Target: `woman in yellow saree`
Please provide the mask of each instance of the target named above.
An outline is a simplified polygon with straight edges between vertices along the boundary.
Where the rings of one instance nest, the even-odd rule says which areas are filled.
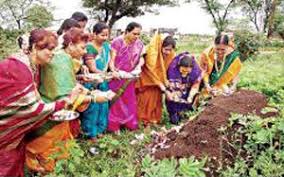
[[[139,79],[136,83],[136,90],[138,106],[138,118],[146,125],[150,123],[156,124],[159,123],[162,115],[162,94],[165,89],[167,85],[167,78],[166,73],[169,66],[175,56],[175,52],[174,51],[176,44],[175,40],[170,36],[169,36],[162,40],[160,34],[156,33],[153,37],[149,45],[147,46],[145,58],[145,63],[142,69],[141,77]]]
[[[234,49],[234,48],[230,46],[230,41],[228,35],[218,35],[215,39],[215,45],[212,47],[210,47],[203,51],[200,57],[200,65],[203,71],[203,80],[206,90],[203,92],[205,95],[209,93],[215,96],[222,94],[226,95],[230,95],[231,93],[235,91],[238,79],[238,75],[242,66],[241,61],[239,57],[239,52]]]

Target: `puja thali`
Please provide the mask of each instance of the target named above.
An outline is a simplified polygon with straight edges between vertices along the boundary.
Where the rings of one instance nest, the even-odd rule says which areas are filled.
[[[73,120],[79,117],[79,113],[74,111],[68,110],[61,110],[56,112],[55,112],[51,118],[49,119],[56,121],[68,121]]]

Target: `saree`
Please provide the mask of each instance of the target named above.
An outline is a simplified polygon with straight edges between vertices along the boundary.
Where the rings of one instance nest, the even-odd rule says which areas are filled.
[[[212,87],[219,89],[220,89],[225,85],[227,85],[231,83],[236,76],[237,76],[241,69],[242,65],[241,61],[239,57],[239,52],[235,51],[235,50],[228,55],[226,56],[224,65],[223,69],[219,72],[216,71],[214,65],[215,65],[214,48],[215,47],[210,47],[203,52],[200,57],[200,65],[202,69],[204,74],[203,79],[205,83],[209,83]]]
[[[110,108],[108,124],[108,130],[114,132],[119,130],[121,125],[125,125],[127,129],[133,130],[138,128],[137,111],[137,105],[135,91],[135,81],[131,81],[126,88],[123,93]],[[114,64],[117,69],[129,72],[133,71],[139,62],[143,49],[143,44],[141,40],[137,40],[130,44],[126,45],[122,36],[121,36],[113,40],[111,46],[113,50],[116,54]],[[121,87],[123,86],[127,79],[121,79],[119,80],[114,80],[110,81],[109,86],[110,89],[115,92],[118,92]]]
[[[169,91],[173,93],[178,96],[178,101],[176,100],[171,100],[167,99],[166,102],[166,107],[168,111],[170,119],[170,122],[177,125],[181,118],[180,116],[180,112],[188,110],[192,110],[192,104],[188,103],[181,102],[182,100],[186,101],[188,97],[192,88],[198,86],[199,86],[200,82],[202,78],[202,73],[200,68],[198,64],[194,58],[192,61],[192,66],[193,66],[191,71],[186,77],[182,77],[181,73],[180,73],[178,64],[182,56],[189,54],[186,52],[184,52],[175,57],[175,58],[170,65],[168,71],[167,70],[167,75],[169,82]]]
[[[68,153],[67,149],[68,145],[68,140],[73,139],[73,136],[70,127],[70,122],[67,121],[63,122],[48,121],[41,129],[34,131],[32,135],[33,137],[31,141],[27,144],[26,151],[26,162],[27,166],[30,170],[37,171],[41,171],[43,168],[45,172],[52,172],[54,168],[56,160],[68,157]],[[59,51],[54,57],[50,63],[45,65],[41,69],[41,75],[39,91],[44,101],[48,103],[52,101],[57,100],[68,95],[75,86],[75,74],[73,69],[73,65],[71,57],[63,51]],[[59,153],[58,157],[51,157]]]
[[[61,109],[57,103],[49,103],[47,104],[43,103],[39,95],[35,86],[33,73],[27,64],[29,62],[24,61],[20,58],[13,58],[11,57],[0,62],[0,176],[24,176],[25,148],[27,134],[33,130],[39,127],[46,122],[49,116],[55,111]]]
[[[87,110],[82,113],[81,126],[84,133],[90,138],[95,137],[99,134],[103,133],[106,130],[107,126],[109,110],[109,104],[108,102],[102,103],[96,103],[92,102],[89,106]],[[108,68],[108,64],[110,60],[110,54],[111,48],[109,43],[108,42],[104,42],[102,48],[102,52],[100,53],[96,50],[92,44],[88,44],[86,48],[87,48],[87,54],[84,56],[84,60],[94,60],[96,65],[97,69],[103,72],[106,72]],[[109,89],[107,80],[97,85],[91,84],[93,83],[87,83],[83,85],[88,89],[91,90],[97,89],[103,91],[108,91]]]
[[[151,123],[159,123],[161,119],[162,115],[162,93],[159,86],[161,84],[165,84],[167,80],[166,72],[175,55],[174,51],[166,58],[163,57],[162,52],[162,42],[161,35],[158,33],[154,35],[146,49],[145,64],[142,68],[142,72],[140,77],[136,83],[136,89],[138,109],[138,118],[146,124]]]

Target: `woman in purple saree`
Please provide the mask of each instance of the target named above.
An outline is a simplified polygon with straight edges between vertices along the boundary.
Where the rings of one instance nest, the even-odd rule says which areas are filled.
[[[190,56],[188,52],[184,52],[175,57],[175,58],[171,63],[168,69],[167,74],[168,79],[169,83],[169,86],[166,92],[166,106],[169,113],[171,123],[176,124],[180,121],[180,117],[179,113],[188,110],[192,110],[192,105],[194,101],[195,95],[197,94],[202,77],[201,76],[201,70],[198,64],[191,54]]]
[[[122,93],[115,101],[112,105],[111,104],[109,115],[108,130],[112,132],[119,132],[120,128],[122,125],[131,130],[134,130],[138,128],[137,109],[136,97],[135,92],[135,80],[121,79],[116,80],[112,80],[109,84],[109,88],[113,91],[117,93]],[[144,61],[140,58],[144,47],[142,42],[139,37],[141,30],[141,25],[137,23],[133,22],[127,26],[125,35],[118,37],[114,39],[111,45],[114,55],[114,60],[110,62],[110,67],[114,70],[119,70],[123,71],[128,72],[139,69],[143,64]]]

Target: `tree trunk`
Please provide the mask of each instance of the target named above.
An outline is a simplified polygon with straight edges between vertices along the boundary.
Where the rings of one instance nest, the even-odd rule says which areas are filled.
[[[274,22],[276,7],[278,0],[273,0],[270,14],[268,21],[268,29],[267,38],[270,38],[272,35],[274,31]]]
[[[109,21],[108,25],[110,29],[111,30],[113,26],[118,19],[115,17],[113,15]]]
[[[16,20],[17,25],[19,30],[21,30],[21,20]]]
[[[257,17],[257,11],[253,12],[254,14],[254,16],[252,20],[254,24],[257,31],[258,32],[260,32],[260,28],[258,24]]]

